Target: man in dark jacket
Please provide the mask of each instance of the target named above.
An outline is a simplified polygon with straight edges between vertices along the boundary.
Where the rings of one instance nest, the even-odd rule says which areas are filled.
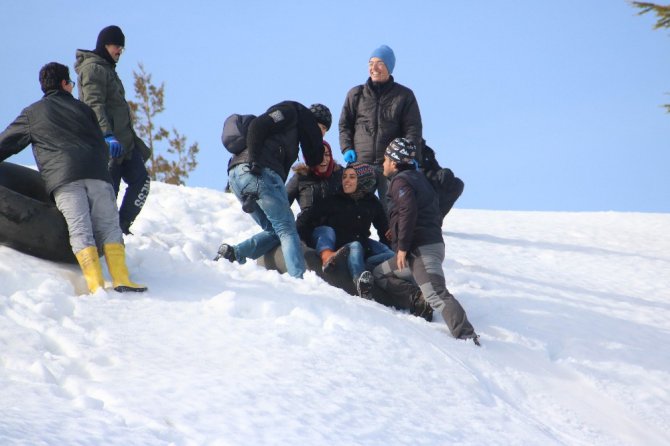
[[[412,90],[396,82],[392,75],[396,60],[392,48],[383,45],[373,51],[368,63],[370,77],[365,84],[354,87],[347,94],[339,120],[340,146],[346,163],[358,161],[376,166],[378,194],[386,210],[386,194],[388,187],[388,182],[383,175],[381,166],[383,162],[385,149],[394,138],[403,137],[413,142],[420,149],[422,138],[422,123],[418,104]]]
[[[241,126],[236,133],[230,132],[224,127],[224,146],[234,154],[228,166],[228,172],[230,188],[263,231],[236,245],[221,244],[216,260],[222,257],[230,261],[245,262],[247,258],[257,259],[280,243],[288,272],[293,277],[302,278],[306,268],[299,237],[296,229],[295,220],[288,201],[285,183],[290,167],[297,159],[300,145],[305,162],[309,166],[316,166],[322,162],[324,149],[321,131],[313,113],[302,104],[292,101],[285,101],[271,107],[263,114],[247,121],[242,120],[226,121]]]
[[[441,224],[442,220],[435,191],[423,174],[416,169],[414,162],[417,150],[411,142],[402,138],[394,139],[386,150],[383,166],[385,176],[391,180],[388,194],[389,202],[389,222],[393,247],[397,255],[376,267],[373,272],[375,283],[389,294],[412,295],[415,291],[414,285],[406,279],[413,278],[427,301],[433,310],[441,313],[452,335],[460,339],[472,338],[478,346],[478,338],[461,305],[447,289],[442,265],[445,254],[445,247],[442,237]]]
[[[77,50],[75,68],[78,75],[79,91],[79,99],[91,107],[94,111],[107,143],[112,160],[110,167],[114,190],[118,196],[121,179],[128,185],[120,208],[120,222],[122,231],[126,234],[130,233],[130,227],[142,209],[150,190],[150,179],[144,163],[151,155],[149,148],[135,133],[131,118],[130,108],[125,98],[125,91],[122,83],[115,70],[125,45],[125,37],[119,26],[109,26],[100,31],[97,40],[96,47],[93,51]]]
[[[92,293],[105,285],[98,254],[99,249],[103,250],[113,282],[113,287],[118,291],[145,291],[146,287],[131,282],[128,276],[122,235],[119,225],[119,216],[109,173],[107,169],[108,151],[94,112],[88,106],[72,97],[74,82],[70,80],[69,67],[53,62],[43,66],[39,73],[40,85],[45,97],[25,109],[0,135],[0,161],[22,150],[31,142],[37,166],[46,185],[48,194],[53,197],[59,210],[67,222],[71,246],[84,274],[89,289]]]

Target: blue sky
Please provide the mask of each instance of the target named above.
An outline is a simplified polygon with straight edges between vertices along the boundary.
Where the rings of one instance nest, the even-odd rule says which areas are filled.
[[[99,29],[111,24],[120,25],[126,36],[126,50],[117,68],[130,100],[134,98],[132,72],[141,61],[156,82],[166,82],[166,110],[156,121],[166,128],[174,127],[200,145],[199,165],[187,181],[187,185],[222,189],[225,185],[228,154],[219,142],[223,119],[233,112],[257,114],[283,99],[326,103],[337,120],[348,89],[366,80],[368,55],[381,43],[390,45],[396,53],[395,80],[414,90],[422,113],[425,139],[437,152],[441,165],[452,168],[467,186],[456,207],[504,210],[607,211],[670,212],[670,117],[661,106],[670,102],[670,33],[653,30],[654,17],[640,15],[624,0],[503,1],[299,1],[269,2],[253,0],[237,1],[144,2],[120,0],[108,5],[87,1],[70,1],[60,5],[28,0],[3,3],[0,25],[3,34],[0,103],[0,129],[9,124],[25,106],[41,98],[37,76],[40,66],[53,60],[70,65],[72,76],[76,48],[93,49]],[[336,124],[325,136],[337,153],[339,146]],[[8,161],[32,164],[30,148]]]

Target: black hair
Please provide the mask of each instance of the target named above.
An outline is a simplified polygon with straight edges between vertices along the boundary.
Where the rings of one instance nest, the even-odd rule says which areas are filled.
[[[39,80],[42,91],[46,93],[49,91],[62,89],[62,80],[70,81],[69,68],[65,65],[60,64],[56,62],[52,62],[45,65],[40,69],[39,76]]]

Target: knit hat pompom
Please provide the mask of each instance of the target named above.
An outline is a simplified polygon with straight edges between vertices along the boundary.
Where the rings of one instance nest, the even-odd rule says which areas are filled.
[[[385,150],[385,156],[399,164],[411,164],[414,162],[416,155],[416,147],[412,142],[404,138],[395,138]]]
[[[374,58],[378,58],[382,60],[386,66],[390,74],[394,73],[393,72],[396,60],[393,50],[389,46],[385,45],[381,45],[372,52],[370,59]]]

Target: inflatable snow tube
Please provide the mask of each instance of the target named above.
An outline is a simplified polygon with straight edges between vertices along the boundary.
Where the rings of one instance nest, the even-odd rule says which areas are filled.
[[[67,263],[76,263],[76,259],[71,249],[67,225],[64,218],[47,193],[45,185],[38,171],[26,167],[6,162],[0,162],[0,244],[33,256],[52,261]]]
[[[335,287],[339,288],[352,295],[358,296],[357,290],[348,270],[346,262],[340,262],[335,265],[332,271],[328,273],[324,273],[322,269],[322,262],[318,253],[313,249],[302,244],[303,253],[305,258],[307,269],[313,271],[320,277],[329,284]],[[256,260],[257,264],[270,270],[274,270],[283,273],[287,272],[282,250],[280,245]],[[384,305],[401,309],[409,309],[409,297],[406,302],[399,302],[388,295],[381,289],[375,285],[372,291],[372,296],[375,301]]]

